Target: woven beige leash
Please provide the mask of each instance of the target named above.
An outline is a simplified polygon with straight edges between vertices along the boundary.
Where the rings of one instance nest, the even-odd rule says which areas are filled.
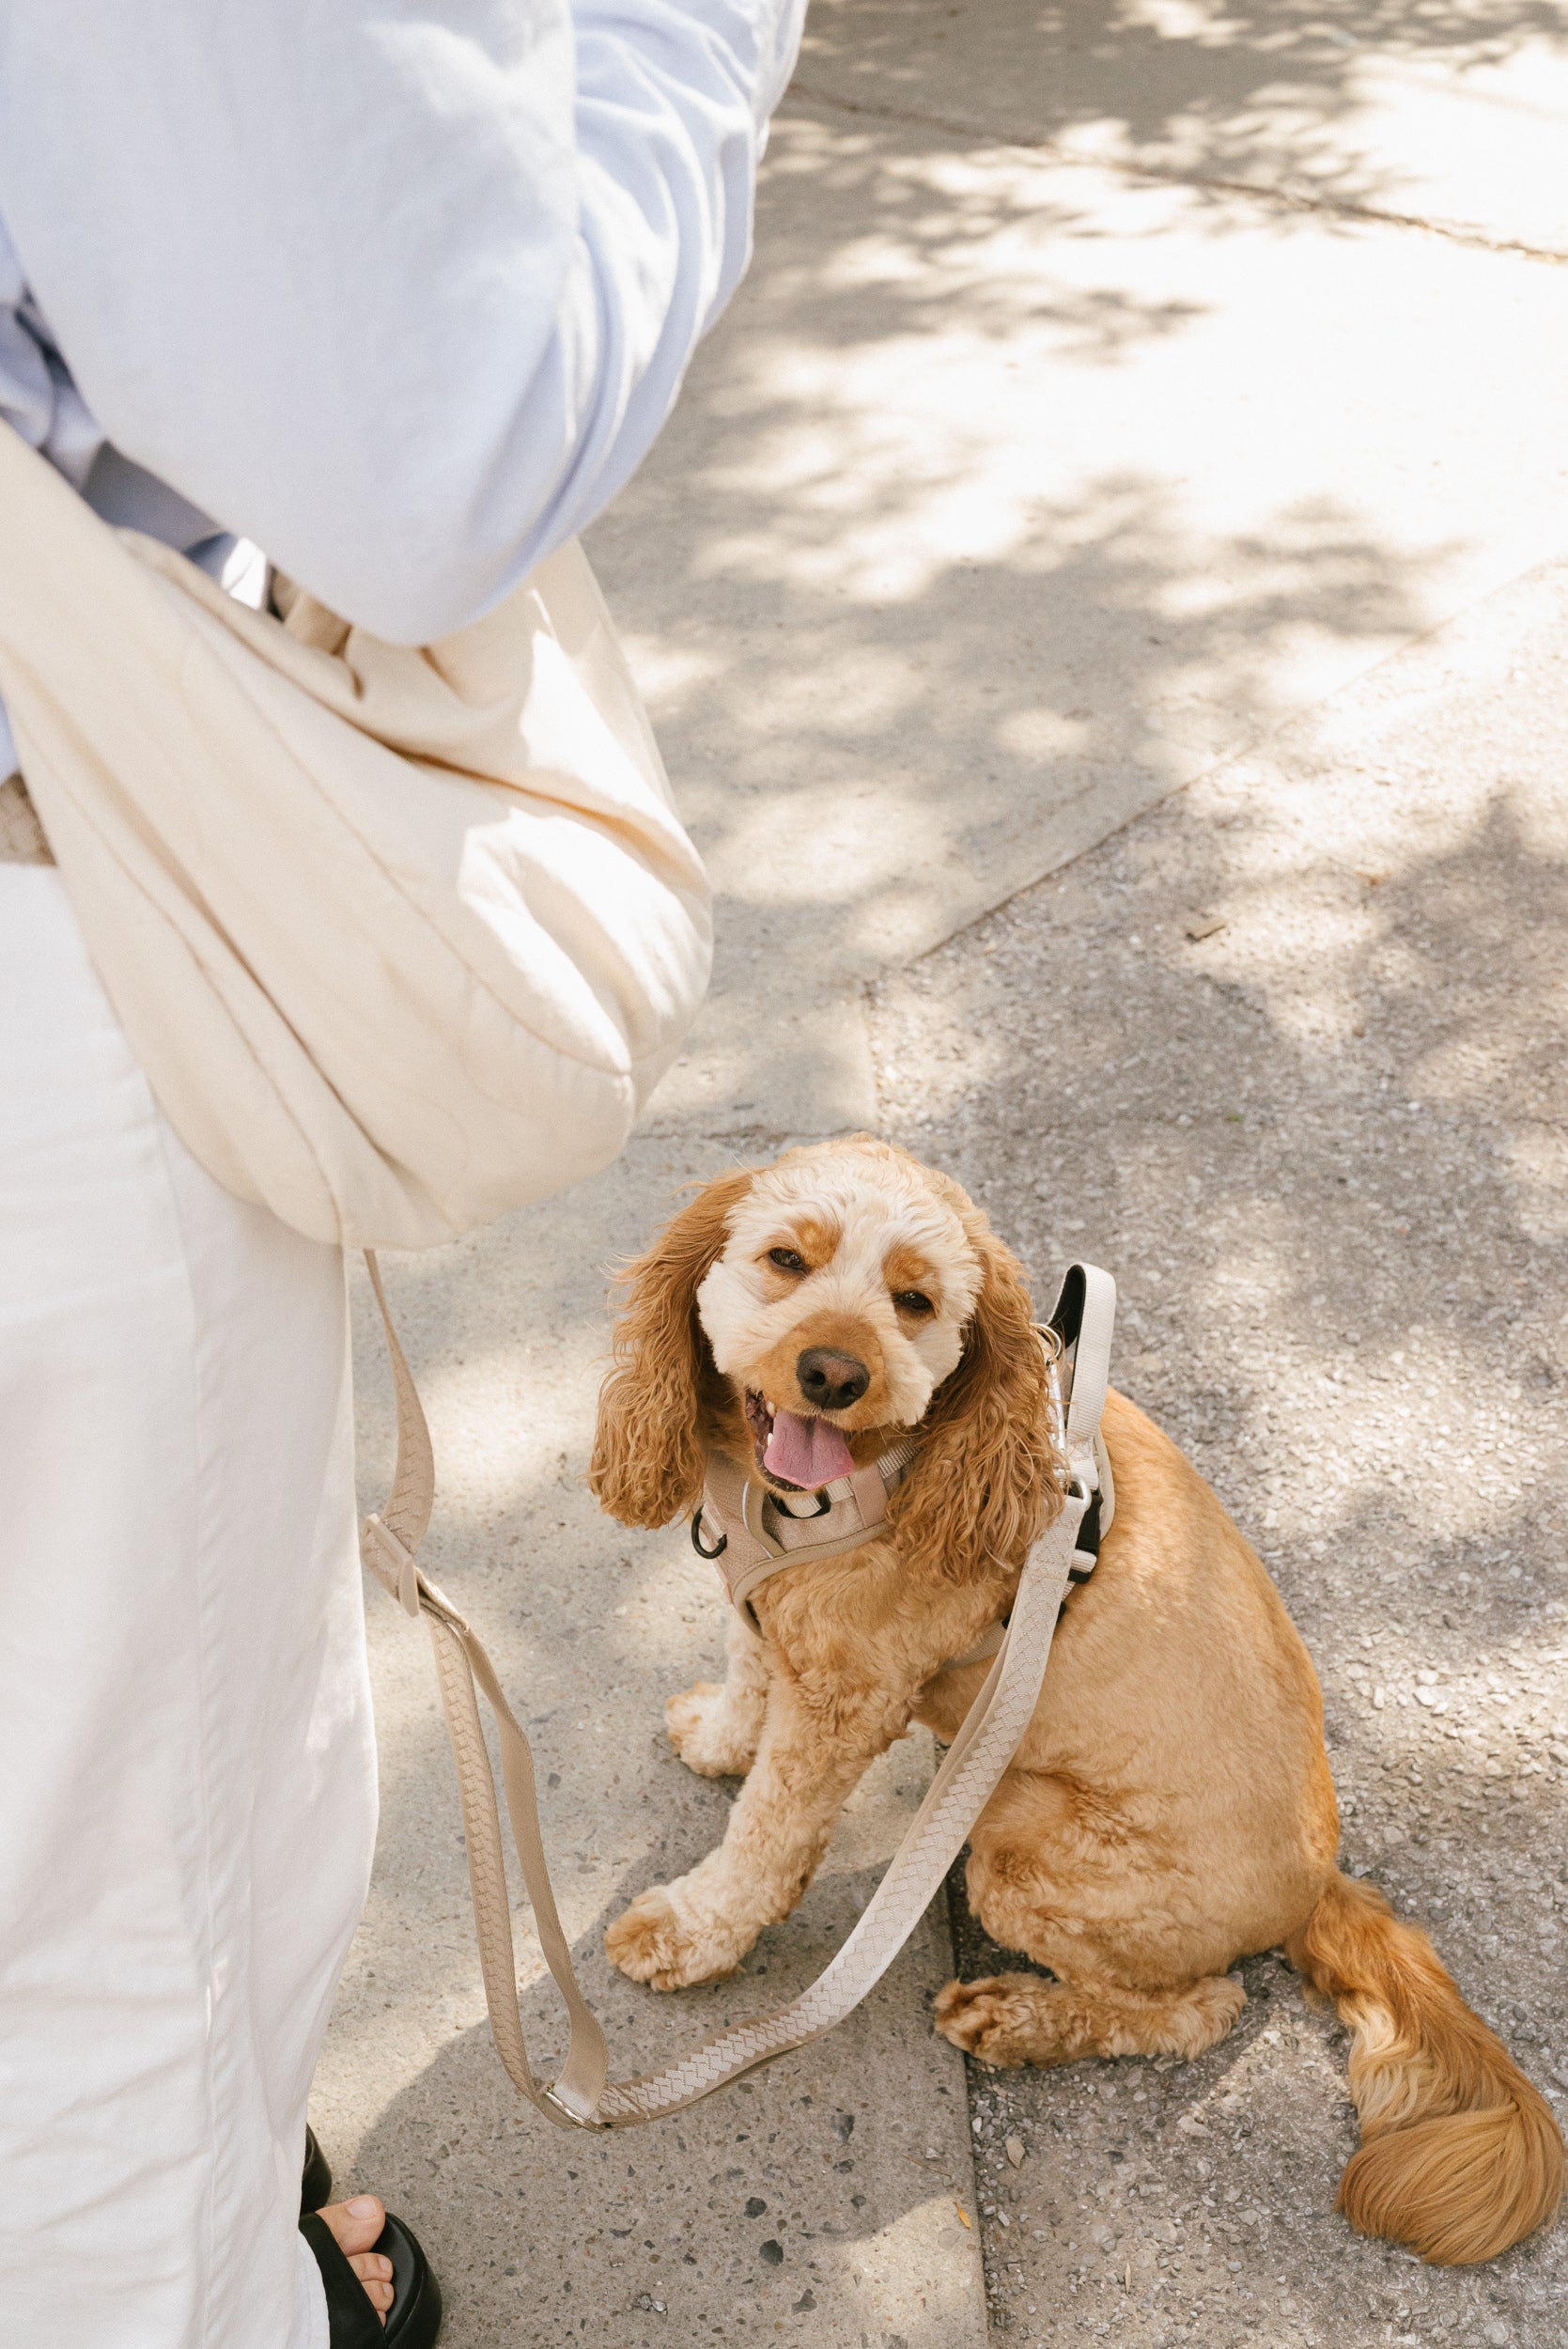
[[[657,2073],[610,2082],[604,2035],[582,1994],[555,1905],[539,1825],[532,1752],[479,1639],[415,1563],[435,1500],[433,1454],[423,1409],[389,1315],[375,1256],[365,1258],[386,1332],[396,1400],[397,1456],[391,1499],[364,1527],[364,1563],[410,1615],[426,1617],[457,1770],[484,1983],[496,2048],[514,2086],[554,2123],[569,2126],[623,2127],[672,2115],[743,2074],[825,2033],[848,2015],[891,1966],[931,1901],[1016,1751],[1037,1703],[1079,1532],[1091,1496],[1088,1484],[1075,1477],[1059,1516],[1027,1557],[1007,1630],[988,1674],[874,1896],[838,1953],[806,1992],[772,2015],[732,2027]],[[512,1834],[545,1959],[569,2010],[568,2055],[552,2085],[535,2077],[523,2037],[499,1809],[476,1699],[482,1689],[496,1722]],[[1098,1399],[1090,1426],[1076,1392],[1067,1425],[1075,1457],[1098,1425]],[[1109,1323],[1095,1337],[1097,1353],[1109,1351]],[[1094,1275],[1114,1300],[1109,1276]]]

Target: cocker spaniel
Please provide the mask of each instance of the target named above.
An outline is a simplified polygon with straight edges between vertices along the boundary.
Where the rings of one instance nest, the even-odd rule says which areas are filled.
[[[710,1181],[628,1271],[590,1478],[603,1506],[625,1524],[659,1528],[699,1506],[709,1454],[724,1455],[790,1505],[914,1435],[915,1455],[864,1547],[773,1574],[751,1600],[761,1635],[732,1612],[725,1685],[699,1684],[667,1704],[668,1734],[694,1771],[747,1775],[720,1846],[676,1881],[644,1892],[609,1928],[607,1948],[624,1972],[666,1991],[726,1974],[803,1895],[846,1797],[871,1760],[916,1721],[951,1741],[985,1676],[985,1663],[955,1664],[1007,1610],[1025,1555],[1059,1503],[1045,1363],[1021,1268],[958,1186],[893,1147],[865,1136],[791,1151],[768,1168]],[[1561,2192],[1563,2144],[1551,2110],[1457,1992],[1423,1934],[1395,1919],[1379,1891],[1337,1871],[1338,1821],[1315,1672],[1270,1579],[1207,1485],[1147,1417],[1112,1392],[1103,1420],[1117,1501],[1096,1571],[1067,1603],[1032,1725],[971,1833],[968,1898],[988,1934],[1050,1970],[950,1983],[937,2001],[937,2025],[954,2044],[994,2065],[1206,2050],[1231,2030],[1245,2001],[1234,1961],[1279,1944],[1352,2030],[1349,2079],[1363,2136],[1339,2189],[1350,2223],[1447,2263],[1489,2258],[1545,2220]]]

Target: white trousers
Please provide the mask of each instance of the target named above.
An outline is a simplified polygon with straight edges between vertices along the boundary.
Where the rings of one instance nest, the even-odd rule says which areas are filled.
[[[319,2281],[296,2229],[306,2096],[336,1979],[365,1896],[375,1826],[374,1763],[356,1551],[344,1261],[221,1190],[188,1156],[157,1109],[92,971],[56,872],[0,863],[0,2333],[7,2349],[316,2349],[327,2337]]]

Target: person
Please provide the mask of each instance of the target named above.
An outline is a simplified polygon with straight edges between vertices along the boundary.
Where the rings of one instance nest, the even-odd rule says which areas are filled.
[[[98,980],[0,723],[0,2214],[7,2349],[327,2349],[364,2326],[298,2223],[308,2083],[371,1866],[376,1790],[357,1560],[343,1256],[222,1190],[184,1149],[152,1097]],[[693,350],[746,267],[757,161],[799,41],[804,0],[193,0],[126,9],[116,0],[11,0],[0,19],[0,422],[43,453],[107,521],[155,535],[256,602],[274,564],[347,618],[400,645],[429,642],[479,617],[611,500],[656,438]],[[324,2223],[375,2312],[402,2332],[377,2197],[328,2207]]]

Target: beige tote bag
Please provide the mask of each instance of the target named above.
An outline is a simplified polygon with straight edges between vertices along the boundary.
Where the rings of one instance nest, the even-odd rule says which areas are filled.
[[[413,1249],[442,1242],[596,1171],[614,1157],[702,1000],[711,952],[704,871],[674,812],[660,758],[586,559],[574,542],[548,560],[490,616],[437,644],[411,651],[371,638],[283,584],[284,620],[242,607],[173,550],[105,525],[14,431],[0,425],[0,683],[25,778],[104,984],[163,1111],[193,1153],[223,1185],[320,1241]]]

